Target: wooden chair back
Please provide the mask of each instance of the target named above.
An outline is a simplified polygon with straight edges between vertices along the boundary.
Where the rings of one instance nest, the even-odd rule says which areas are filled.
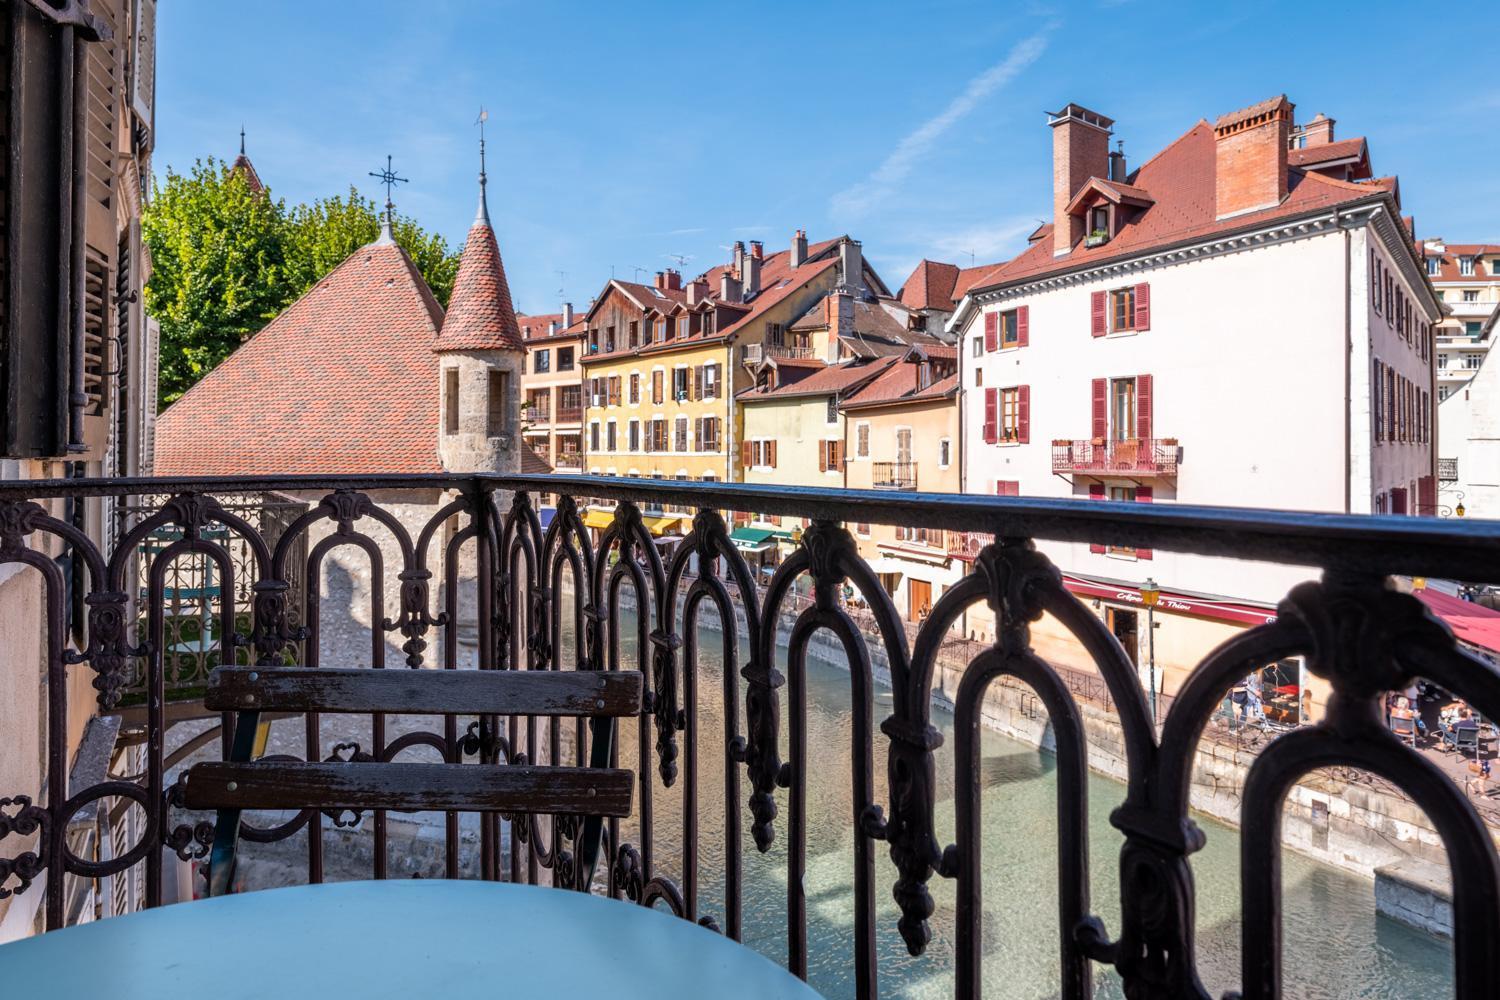
[[[203,702],[208,709],[236,713],[230,760],[199,763],[187,773],[185,806],[218,811],[209,880],[210,896],[231,891],[241,814],[244,809],[427,810],[581,815],[586,818],[577,848],[587,887],[597,860],[604,818],[629,815],[634,777],[631,771],[608,767],[614,719],[639,714],[644,678],[634,671],[592,672],[225,667],[214,670]],[[297,762],[252,760],[261,712],[350,714],[377,713],[582,717],[591,719],[592,743],[589,767],[368,762]]]

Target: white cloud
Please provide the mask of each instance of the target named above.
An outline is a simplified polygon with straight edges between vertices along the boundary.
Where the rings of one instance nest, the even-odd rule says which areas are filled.
[[[834,215],[844,217],[860,217],[895,191],[897,185],[906,178],[920,158],[929,152],[938,139],[988,97],[1004,86],[1039,58],[1046,48],[1051,26],[1015,44],[1003,60],[972,79],[961,94],[954,98],[942,111],[906,135],[868,178],[834,195],[830,207]]]
[[[970,253],[974,264],[982,264],[1008,259],[1021,249],[1024,238],[1038,227],[1039,221],[1031,216],[1017,216],[992,222],[931,237],[930,242],[936,253],[936,258],[965,267],[970,266]]]

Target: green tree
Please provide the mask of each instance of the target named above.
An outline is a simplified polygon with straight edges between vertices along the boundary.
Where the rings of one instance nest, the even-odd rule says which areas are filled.
[[[159,392],[163,407],[176,400],[248,338],[358,249],[378,238],[380,224],[375,205],[351,187],[347,196],[334,196],[288,209],[284,202],[251,190],[242,175],[210,157],[184,176],[169,170],[164,183],[153,185],[153,197],[142,217],[142,235],[152,255],[153,272],[145,290],[147,311],[161,323]],[[395,239],[408,253],[441,304],[447,306],[459,260],[441,236],[425,232],[415,220],[398,215],[393,228]]]
[[[168,170],[164,184],[153,184],[152,200],[142,219],[142,236],[151,253],[153,273],[145,289],[145,306],[161,327],[159,387],[163,406],[178,398],[248,337],[273,318],[286,302],[283,249],[285,224],[283,204],[250,189],[244,177],[210,157],[184,175]]]
[[[299,296],[355,251],[376,239],[380,229],[380,217],[374,202],[362,196],[352,186],[347,196],[335,196],[319,200],[310,205],[299,205],[290,211],[286,250],[288,278]],[[442,236],[427,233],[413,219],[397,214],[393,228],[393,237],[409,255],[440,303],[446,307],[458,266],[458,254],[451,251]]]

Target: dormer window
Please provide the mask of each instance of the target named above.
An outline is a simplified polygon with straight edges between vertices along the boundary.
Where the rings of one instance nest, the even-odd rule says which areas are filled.
[[[932,383],[932,371],[929,363],[925,361],[918,363],[917,378],[917,387],[918,391],[926,390]]]
[[[1441,268],[1441,258],[1437,257],[1427,257],[1426,263],[1428,276],[1439,276]]]
[[[1089,210],[1087,217],[1088,221],[1086,239],[1086,246],[1096,246],[1107,242],[1110,236],[1109,208],[1104,205],[1096,205]]]
[[[1460,274],[1463,276],[1473,276],[1475,272],[1474,269],[1474,257],[1470,256],[1460,256]]]

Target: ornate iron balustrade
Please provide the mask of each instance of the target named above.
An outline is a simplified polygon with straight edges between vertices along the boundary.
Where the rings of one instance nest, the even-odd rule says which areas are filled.
[[[44,482],[0,487],[0,562],[25,564],[40,576],[48,615],[46,797],[0,799],[0,892],[23,893],[44,873],[47,927],[63,924],[67,883],[144,869],[146,906],[163,902],[163,846],[186,858],[205,854],[212,827],[180,811],[180,789],[168,783],[161,595],[171,561],[197,553],[235,572],[217,532],[240,537],[252,552],[248,632],[236,626],[235,587],[224,587],[222,643],[270,668],[294,654],[318,664],[318,587],[305,588],[300,626],[287,603],[292,554],[307,543],[300,578],[319,581],[322,560],[342,545],[371,556],[372,669],[458,668],[458,551],[468,542],[476,549],[475,631],[481,669],[622,669],[633,645],[650,687],[642,717],[619,736],[638,760],[638,816],[609,826],[602,890],[742,937],[744,831],[759,852],[784,843],[786,963],[801,975],[808,971],[807,823],[809,639],[826,629],[848,654],[853,708],[853,968],[859,996],[877,994],[876,850],[890,854],[899,933],[914,956],[929,949],[933,879],[953,880],[956,996],[980,996],[983,925],[978,719],[985,688],[1004,676],[1030,686],[1048,714],[1057,744],[1060,997],[1092,997],[1094,966],[1117,969],[1129,997],[1207,997],[1195,967],[1192,856],[1206,841],[1187,809],[1194,746],[1231,686],[1257,665],[1296,655],[1333,686],[1325,720],[1272,739],[1249,769],[1242,814],[1242,997],[1281,996],[1280,829],[1282,804],[1293,784],[1315,768],[1364,768],[1404,790],[1434,822],[1453,868],[1455,988],[1463,999],[1490,996],[1500,974],[1500,857],[1472,803],[1438,768],[1386,731],[1379,704],[1418,675],[1460,695],[1487,717],[1500,717],[1500,670],[1465,652],[1419,600],[1389,587],[1390,573],[1500,583],[1500,523],[1359,517],[1165,505],[1108,506],[1070,501],[561,476],[378,476]],[[1107,627],[1071,593],[1032,539],[1112,544],[1321,567],[1322,578],[1293,588],[1272,623],[1251,628],[1211,652],[1179,690],[1159,728],[1153,727],[1135,669]],[[1107,928],[1089,901],[1085,742],[1075,682],[1030,651],[1029,626],[1046,612],[1073,633],[1095,662],[1102,690],[1122,725],[1129,783],[1112,823],[1122,832],[1120,926]],[[943,594],[912,638],[841,520],[993,534],[964,577]],[[68,675],[87,671],[107,712],[137,666],[149,689],[144,773],[67,788]],[[562,732],[521,720],[443,718],[441,728],[386,740],[385,718],[375,717],[370,751],[335,746],[338,759],[388,759],[419,746],[487,767],[525,759],[586,759],[581,728],[564,754]],[[573,817],[482,816],[479,828],[481,876],[579,886]],[[935,820],[937,730],[930,720],[935,664],[960,613],[983,602],[997,611],[999,637],[970,660],[955,697],[955,841],[940,839]],[[721,510],[803,517],[812,522],[763,591],[729,537]],[[104,553],[41,502],[63,496],[169,497]],[[103,799],[144,810],[140,839],[113,857],[80,857],[67,846],[71,820]],[[724,635],[724,742],[699,740],[698,619],[717,617]],[[719,768],[724,786],[723,892],[705,894],[700,882],[700,769]],[[270,491],[317,499],[271,542],[216,498]],[[82,649],[65,647],[68,589],[50,549],[60,544],[79,556],[88,626]],[[671,559],[662,558],[639,511],[645,505],[699,510]],[[266,843],[308,828],[308,877],[322,878],[322,815],[299,815],[273,828],[246,826],[246,839]],[[415,533],[391,513],[389,497],[440,490],[447,499]],[[894,690],[889,716],[876,718],[870,642],[884,647]],[[609,525],[592,536],[573,498],[588,495],[618,503]],[[134,559],[149,567],[144,629],[131,613]],[[446,874],[458,875],[459,818],[446,819]],[[846,584],[864,598],[871,618],[856,625],[839,598]],[[375,876],[387,876],[385,816],[375,815]],[[877,740],[888,752],[887,796],[878,802],[874,768]],[[543,531],[530,493],[558,495],[555,517]],[[683,834],[670,854],[656,850],[659,825],[678,820]],[[443,608],[433,606],[431,560],[444,553]],[[382,565],[375,530],[395,537],[400,565]],[[778,619],[797,604],[786,656],[777,655]],[[654,798],[680,786],[682,815],[658,813]],[[385,614],[383,575],[399,575],[400,606]],[[405,664],[385,663],[383,635],[399,639]],[[161,529],[178,535],[156,553],[141,549]],[[638,609],[627,636],[621,597],[629,590]],[[811,602],[794,597],[801,578],[810,580]],[[310,730],[307,754],[324,755],[320,738]]]
[[[872,462],[872,484],[875,489],[916,491],[917,487],[917,477],[918,463],[911,461],[904,462],[884,461]]]
[[[1079,439],[1075,440],[1061,439],[1052,441],[1052,467],[1055,474],[1084,474],[1115,473],[1129,475],[1172,476],[1176,474],[1180,448],[1177,439],[1134,438],[1123,440]]]

